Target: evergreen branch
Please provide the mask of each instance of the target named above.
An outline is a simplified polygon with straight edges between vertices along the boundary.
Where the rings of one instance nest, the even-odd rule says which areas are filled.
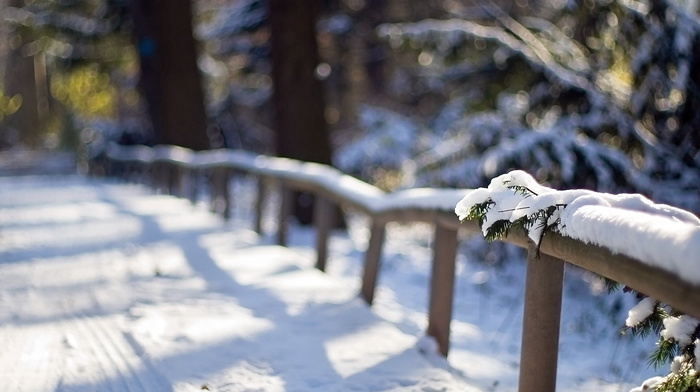
[[[511,230],[515,230],[520,229],[524,231],[526,235],[528,231],[529,226],[530,227],[527,216],[524,216],[516,220],[511,223]]]
[[[498,220],[491,225],[487,231],[485,238],[487,241],[492,242],[507,236],[512,225],[511,221],[505,220]]]
[[[511,212],[519,210],[527,209],[531,207],[527,206],[525,206],[523,207],[514,208],[510,209],[501,210],[497,211],[502,213],[505,212]]]
[[[700,373],[694,370],[692,362],[684,362],[677,372],[669,374],[664,381],[658,384],[655,388],[655,392],[700,392],[700,385],[698,385],[700,378]]]
[[[668,315],[658,303],[654,308],[654,309],[651,315],[635,326],[627,328],[632,332],[633,336],[642,338],[643,339],[653,334],[658,336],[663,328],[663,321]]]
[[[602,277],[603,280],[607,290],[608,294],[611,294],[615,292],[620,289],[621,285],[617,282],[611,279],[606,277]]]
[[[557,228],[560,220],[558,219],[550,224],[548,224],[549,220],[558,208],[563,208],[567,205],[560,204],[556,204],[548,207],[545,209],[540,210],[530,216],[531,220],[529,227],[532,227],[536,222],[540,224],[536,227],[541,230],[536,249],[536,254],[538,258],[540,254],[540,247],[542,243],[544,237],[548,231],[558,232]]]
[[[514,191],[516,194],[520,194],[526,198],[532,196],[538,196],[538,194],[526,186],[518,185],[507,185],[507,188]],[[506,184],[510,182],[511,181],[505,181],[504,184]]]
[[[471,207],[467,216],[463,221],[468,220],[478,220],[480,227],[483,223],[484,217],[491,207],[497,203],[489,199],[482,203],[476,204]]]
[[[665,339],[661,338],[657,344],[657,348],[650,356],[648,363],[656,369],[665,363],[670,363],[677,354],[679,350],[678,344],[675,340],[671,339]]]

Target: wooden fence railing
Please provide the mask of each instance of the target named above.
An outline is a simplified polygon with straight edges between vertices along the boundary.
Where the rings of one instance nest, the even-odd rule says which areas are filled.
[[[282,202],[279,211],[277,241],[284,246],[286,242],[286,220],[290,213],[290,191],[300,190],[315,194],[314,225],[316,229],[317,268],[324,270],[326,263],[328,238],[333,222],[334,205],[361,211],[371,218],[370,237],[365,256],[360,295],[368,304],[372,303],[380,269],[380,258],[387,222],[426,222],[434,225],[432,272],[429,294],[427,334],[435,338],[443,355],[448,355],[455,271],[455,259],[460,231],[473,234],[482,232],[475,221],[460,223],[454,213],[454,207],[468,190],[446,189],[414,189],[388,193],[328,166],[231,150],[217,150],[196,152],[173,146],[147,147],[128,147],[112,145],[108,150],[103,163],[106,175],[128,175],[132,173],[148,173],[150,185],[175,195],[193,198],[196,192],[193,179],[202,171],[210,171],[212,178],[209,195],[219,206],[220,211],[226,218],[234,195],[229,194],[229,179],[236,174],[252,175],[258,179],[258,195],[255,210],[254,229],[261,233],[264,196],[272,186],[279,186]],[[528,249],[519,384],[520,392],[555,391],[557,366],[564,263],[570,263],[633,288],[700,319],[700,285],[639,260],[612,252],[605,248],[554,234],[548,234],[540,245],[539,254],[524,234],[513,232],[504,241]]]

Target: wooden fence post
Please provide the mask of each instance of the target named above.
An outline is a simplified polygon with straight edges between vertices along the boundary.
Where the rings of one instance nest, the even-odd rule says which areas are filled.
[[[173,163],[172,170],[172,194],[178,197],[185,197],[187,194],[186,189],[187,183],[188,169],[182,166]]]
[[[150,165],[151,170],[150,171],[150,187],[157,193],[162,193],[164,190],[164,183],[163,179],[164,175],[162,165],[164,164],[160,162],[152,162]]]
[[[187,197],[191,204],[196,205],[198,195],[199,177],[200,170],[196,168],[186,168],[187,173],[186,182],[187,186],[186,187],[186,193]]]
[[[257,198],[255,208],[254,227],[254,231],[259,234],[262,234],[262,223],[264,210],[264,206],[265,200],[267,196],[267,185],[265,179],[260,176],[257,179]]]
[[[436,223],[433,245],[433,256],[428,315],[428,325],[427,334],[435,338],[438,344],[439,351],[442,355],[447,356],[449,349],[450,326],[452,315],[455,273],[455,260],[458,242],[458,231]]]
[[[280,190],[280,194],[281,200],[278,218],[277,243],[278,245],[287,246],[287,220],[292,211],[294,200],[293,201],[294,196],[293,191],[282,183]]]
[[[235,193],[235,187],[233,179],[234,175],[234,171],[229,168],[224,168],[224,180],[222,186],[222,197],[224,200],[224,205],[225,207],[222,214],[225,220],[229,221],[233,212],[233,208],[235,200],[233,196]],[[232,188],[234,191],[232,195]]]
[[[170,177],[170,168],[168,163],[160,161],[152,162],[153,172],[153,178],[154,188],[158,194],[170,195],[170,186],[171,182]]]
[[[177,193],[178,187],[179,171],[179,167],[174,163],[168,162],[163,164],[165,176],[165,194],[172,196],[179,196]]]
[[[325,271],[328,249],[327,244],[334,218],[335,218],[335,209],[333,203],[327,198],[317,194],[315,197],[314,206],[313,218],[316,231],[316,247],[317,255],[316,268],[322,271]]]
[[[563,280],[564,262],[551,256],[542,254],[538,258],[535,244],[528,246],[527,269],[521,350],[519,385],[519,392],[548,392],[556,390],[556,380]]]
[[[135,162],[134,165],[137,172],[137,183],[144,186],[153,188],[152,174],[153,172],[153,164],[151,163],[139,162]]]
[[[362,282],[361,295],[367,304],[371,305],[373,301],[375,289],[377,284],[382,248],[385,236],[385,223],[380,223],[374,220],[371,225],[370,236],[368,247],[365,254],[364,268]]]
[[[219,213],[227,220],[230,218],[230,200],[229,185],[230,173],[228,168],[224,167],[213,167],[212,177],[211,206],[212,212]]]

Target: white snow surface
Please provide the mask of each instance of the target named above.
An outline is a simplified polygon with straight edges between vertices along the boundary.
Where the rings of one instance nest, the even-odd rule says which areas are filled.
[[[553,224],[558,220],[558,230],[562,235],[607,248],[614,252],[634,258],[649,265],[661,268],[680,276],[690,282],[700,284],[700,219],[690,212],[664,204],[656,204],[640,194],[620,194],[616,195],[585,190],[567,190],[559,191],[539,185],[534,178],[525,172],[517,170],[494,178],[488,188],[480,188],[470,192],[456,205],[455,212],[460,219],[464,219],[473,205],[490,200],[496,204],[488,211],[482,228],[484,232],[497,220],[514,221],[524,216],[529,216],[549,206],[559,206],[547,224]],[[536,225],[527,233],[534,243],[539,243],[542,226]],[[507,187],[518,186],[527,187],[535,195],[523,195]]]
[[[631,389],[630,392],[638,392],[651,391],[655,390],[656,386],[665,380],[665,377],[655,376],[644,381],[641,386]]]
[[[142,187],[93,182],[79,178],[27,178],[0,178],[0,346],[0,383],[2,391],[197,391],[206,389],[210,391],[474,391],[462,378],[453,376],[444,360],[433,353],[421,354],[416,345],[418,339],[375,315],[357,296],[355,280],[324,274],[310,266],[311,259],[298,252],[264,242],[248,229],[228,227],[218,217],[179,198],[151,194]]]
[[[435,354],[435,341],[424,335],[432,235],[424,226],[388,226],[380,283],[372,309],[357,298],[368,225],[363,218],[349,216],[349,231],[332,234],[327,274],[314,270],[314,231],[290,224],[289,249],[273,245],[275,195],[267,204],[273,206],[264,222],[265,236],[251,232],[255,183],[242,177],[231,186],[236,197],[231,222],[211,214],[203,201],[195,205],[174,197],[154,194],[143,186],[118,184],[72,176],[34,177],[0,177],[0,346],[0,383],[3,391],[267,391],[466,391],[517,391],[524,265],[523,256],[513,247],[503,255],[514,259],[497,266],[480,259],[491,254],[478,246],[458,256],[451,353],[447,361]],[[558,389],[565,392],[627,390],[655,373],[644,364],[654,342],[620,338],[616,332],[624,316],[612,324],[604,304],[628,298],[597,295],[595,280],[579,279],[581,271],[567,271],[576,278],[567,280],[562,319]],[[429,190],[408,191],[405,199],[428,203]]]
[[[686,346],[690,344],[692,335],[700,323],[700,322],[692,317],[686,315],[682,315],[677,317],[668,317],[663,320],[664,329],[661,332],[661,336],[665,339],[674,339],[682,347]]]
[[[636,326],[643,321],[652,314],[656,305],[657,301],[650,297],[645,297],[636,305],[628,311],[628,316],[624,324],[628,327],[632,327]]]

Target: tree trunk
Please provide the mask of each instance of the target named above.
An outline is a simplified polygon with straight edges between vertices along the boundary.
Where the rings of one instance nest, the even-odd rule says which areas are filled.
[[[322,83],[316,76],[316,68],[319,63],[319,57],[316,36],[316,22],[320,3],[316,1],[300,0],[268,0],[271,31],[271,47],[273,90],[273,103],[276,113],[275,129],[276,133],[276,151],[279,156],[326,164],[331,164],[331,151],[328,128],[325,118],[325,96]],[[294,214],[302,225],[312,222],[313,200],[309,195],[296,195]]]
[[[146,99],[154,133],[153,141],[157,144],[168,144],[177,145],[197,150],[207,149],[209,145],[206,131],[207,124],[201,78],[197,65],[197,55],[196,44],[192,32],[192,12],[190,0],[132,0],[132,13],[134,21],[134,29],[141,66],[140,85],[141,93]]]
[[[27,52],[27,44],[31,43],[30,31],[22,27],[18,27],[10,33],[10,49],[7,55],[4,83],[5,95],[11,98],[16,95],[21,95],[21,105],[17,111],[7,119],[7,124],[17,132],[18,139],[24,146],[32,149],[40,147],[41,142],[42,114],[38,93],[37,78],[35,71],[35,54]],[[8,6],[20,8],[24,7],[24,1],[18,0],[10,0]]]

